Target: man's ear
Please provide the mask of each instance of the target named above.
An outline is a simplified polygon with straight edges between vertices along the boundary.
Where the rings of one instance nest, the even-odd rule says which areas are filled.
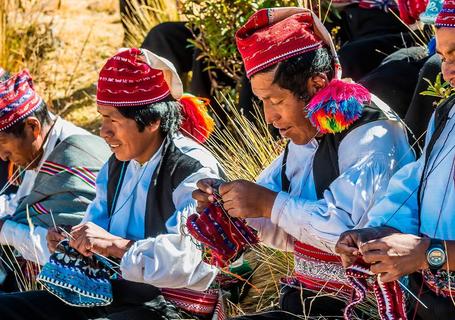
[[[308,86],[309,86],[308,90],[311,94],[312,95],[316,94],[317,92],[324,88],[328,85],[329,81],[327,77],[324,73],[318,73],[318,74],[311,76],[309,80]]]
[[[146,126],[146,130],[148,130],[153,133],[154,132],[159,131],[161,122],[161,120],[157,120],[153,122]]]
[[[40,121],[35,117],[28,117],[25,121],[25,130],[29,130],[29,131],[34,138],[35,139],[37,139],[41,133],[42,131],[42,127]]]

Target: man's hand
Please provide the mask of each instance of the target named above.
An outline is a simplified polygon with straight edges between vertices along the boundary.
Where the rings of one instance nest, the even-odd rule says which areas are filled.
[[[360,252],[363,256],[364,261],[372,264],[370,269],[373,273],[380,274],[382,282],[388,282],[396,280],[403,276],[428,267],[425,254],[430,243],[430,239],[418,237],[413,235],[400,233],[394,233],[394,234],[378,239],[370,241],[360,246]]]
[[[219,189],[223,201],[223,205],[227,212],[233,217],[252,218],[263,217],[270,218],[272,209],[277,193],[274,192],[266,188],[249,181],[243,180],[238,180],[231,182],[222,184]]]
[[[48,249],[49,249],[50,253],[54,253],[59,242],[65,239],[66,237],[62,235],[59,231],[53,227],[52,227],[48,229],[48,231],[46,237]]]
[[[210,203],[214,202],[215,200],[213,193],[216,187],[220,185],[223,181],[219,179],[205,178],[207,179],[202,179],[197,182],[198,189],[192,192],[192,196],[197,202],[197,206],[196,210],[200,213],[201,212],[210,205]]]
[[[345,268],[353,264],[357,258],[360,254],[359,249],[365,242],[392,234],[398,232],[396,229],[388,227],[375,227],[377,228],[372,228],[356,229],[347,231],[341,234],[335,248],[336,253],[340,255],[342,263]]]
[[[90,256],[96,253],[106,257],[111,256],[121,258],[134,242],[111,234],[102,228],[91,222],[89,222],[73,227],[71,233],[72,238],[69,243],[71,247],[75,248],[78,252],[85,256]]]

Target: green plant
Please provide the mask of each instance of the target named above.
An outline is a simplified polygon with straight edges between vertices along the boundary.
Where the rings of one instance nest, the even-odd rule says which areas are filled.
[[[428,87],[427,90],[420,92],[420,94],[426,96],[430,96],[440,98],[440,99],[437,104],[441,102],[445,99],[454,94],[455,94],[455,88],[451,87],[449,82],[443,82],[442,75],[442,73],[439,73],[436,77],[435,81],[433,84],[429,79],[425,78],[423,79],[428,83]]]
[[[235,81],[239,81],[242,74],[242,66],[241,59],[236,47],[234,36],[237,29],[246,22],[251,15],[256,11],[262,8],[282,6],[295,6],[299,5],[299,1],[293,0],[261,0],[257,1],[245,0],[235,0],[231,1],[221,0],[204,1],[202,0],[184,0],[182,8],[182,13],[188,21],[188,25],[191,30],[195,30],[195,38],[191,43],[202,52],[198,58],[204,60],[207,64],[208,69],[216,68],[220,70]],[[212,83],[216,85],[216,77],[212,73]]]

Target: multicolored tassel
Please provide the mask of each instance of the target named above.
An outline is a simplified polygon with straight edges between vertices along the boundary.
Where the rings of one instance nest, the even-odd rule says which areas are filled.
[[[194,96],[189,94],[184,94],[179,101],[182,106],[183,121],[181,127],[182,132],[194,139],[200,143],[204,143],[213,131],[215,123],[212,117],[209,115],[207,107],[209,103],[209,99]]]
[[[307,107],[307,116],[313,125],[318,129],[320,133],[338,133],[345,130],[361,116],[364,104],[370,102],[371,98],[371,94],[367,89],[360,85],[355,83],[351,83],[341,80],[333,79],[328,85],[313,96]]]

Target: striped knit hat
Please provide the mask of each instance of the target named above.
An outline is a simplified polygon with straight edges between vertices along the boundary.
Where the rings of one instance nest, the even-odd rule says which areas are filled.
[[[0,131],[10,127],[20,120],[26,117],[39,107],[39,106],[43,101],[41,97],[34,91],[32,79],[27,69],[25,69],[19,73],[0,83]]]
[[[239,29],[236,34],[236,40],[238,48],[243,60],[248,78],[260,71],[279,62],[301,54],[319,49],[325,45],[329,47],[334,58],[334,68],[337,78],[341,78],[341,69],[333,42],[329,33],[317,16],[311,11],[305,8],[289,7],[277,8],[262,9],[253,14],[243,27]]]
[[[436,27],[444,27],[455,28],[455,0],[445,0],[443,4],[442,10],[441,10],[436,19],[435,24]]]
[[[162,101],[170,95],[177,100],[182,96],[183,88],[181,81],[172,63],[166,59],[154,54],[146,49],[131,48],[120,52],[109,59],[101,70],[99,75],[97,95],[97,103],[104,106],[125,107],[143,106]]]

